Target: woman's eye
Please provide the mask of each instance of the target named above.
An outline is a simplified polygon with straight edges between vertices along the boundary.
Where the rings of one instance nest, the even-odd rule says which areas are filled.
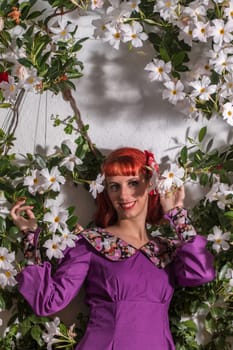
[[[117,184],[113,184],[109,185],[110,192],[111,191],[115,192],[119,189],[119,185]]]
[[[140,181],[134,180],[129,182],[129,186],[134,187],[138,186],[139,182]]]

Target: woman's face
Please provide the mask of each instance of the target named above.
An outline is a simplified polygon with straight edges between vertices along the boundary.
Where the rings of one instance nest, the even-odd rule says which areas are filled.
[[[106,177],[106,187],[109,198],[118,215],[118,220],[125,219],[134,219],[140,217],[145,220],[147,214],[148,198],[148,182],[142,174],[134,176],[116,176]]]

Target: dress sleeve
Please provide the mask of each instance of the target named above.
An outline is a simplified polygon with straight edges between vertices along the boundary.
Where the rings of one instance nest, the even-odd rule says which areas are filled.
[[[89,269],[91,256],[91,250],[89,245],[82,236],[76,241],[76,246],[73,248],[68,248],[65,253],[63,258],[60,262],[54,273],[52,273],[52,267],[49,262],[45,262],[40,265],[27,265],[17,276],[18,284],[18,288],[20,292],[29,303],[36,314],[41,316],[45,316],[53,314],[64,308],[77,294],[87,275]]]
[[[191,286],[198,286],[211,281],[215,278],[214,261],[213,255],[206,249],[207,240],[205,237],[197,234],[195,229],[192,224],[190,219],[187,214],[187,210],[183,208],[174,208],[164,215],[166,219],[168,219],[171,225],[175,230],[178,238],[178,242],[176,241],[177,248],[174,260],[172,266],[172,273],[176,284],[184,287]]]

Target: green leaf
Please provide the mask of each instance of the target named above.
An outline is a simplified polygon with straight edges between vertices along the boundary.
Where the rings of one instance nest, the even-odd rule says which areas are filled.
[[[166,62],[170,61],[170,57],[168,52],[165,47],[160,47],[159,51],[162,59],[163,60]]]
[[[187,146],[184,146],[181,151],[180,154],[180,160],[182,165],[185,165],[187,162],[187,158],[188,154],[187,150]]]
[[[65,156],[69,156],[71,154],[71,150],[70,149],[66,144],[62,143],[61,146],[62,151]]]
[[[211,138],[207,145],[206,148],[206,153],[208,153],[212,147],[214,141],[212,137],[212,140]]]
[[[0,233],[4,233],[6,230],[6,222],[4,218],[0,216]]]
[[[0,103],[0,108],[8,108],[12,106],[12,104],[10,103]]]
[[[79,217],[72,215],[74,216],[72,216],[68,219],[66,223],[67,223],[68,226],[72,228],[77,224],[78,218]]]
[[[231,218],[233,218],[233,211],[228,211],[224,213],[224,216]]]
[[[216,322],[213,318],[209,318],[204,321],[204,322],[206,330],[208,333],[213,334],[216,328]]]
[[[31,323],[29,319],[27,318],[21,322],[20,325],[20,330],[22,334],[22,336],[24,336],[30,331],[31,327]]]
[[[183,63],[185,55],[185,52],[184,51],[180,51],[180,52],[174,54],[171,59],[172,64],[175,68]]]
[[[204,186],[208,183],[209,178],[207,174],[206,173],[202,173],[200,177],[200,183],[203,187]]]
[[[190,173],[190,176],[191,180],[196,181],[197,180],[197,176],[196,173]]]
[[[37,164],[38,164],[41,169],[46,168],[47,164],[46,166],[46,162],[42,156],[38,154],[35,155],[35,160]]]
[[[19,58],[18,61],[19,63],[28,68],[31,68],[32,64],[33,63],[29,60],[25,58]]]
[[[205,136],[207,131],[207,127],[206,126],[202,128],[201,128],[199,132],[198,137],[199,142],[202,142]]]
[[[224,169],[229,171],[233,171],[233,160],[229,160],[225,162],[224,161],[223,167]]]
[[[42,331],[40,327],[38,325],[34,325],[31,330],[31,333],[30,331],[32,338],[39,344],[37,345],[42,345],[43,343],[43,342],[41,338]]]

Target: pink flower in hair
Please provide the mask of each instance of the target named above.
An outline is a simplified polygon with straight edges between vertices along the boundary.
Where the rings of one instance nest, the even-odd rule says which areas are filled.
[[[159,171],[159,167],[156,161],[155,160],[154,155],[153,153],[146,150],[145,149],[144,153],[146,156],[146,164],[150,169],[151,167],[152,172],[154,169],[157,173]]]
[[[149,194],[152,195],[156,194],[157,190],[158,177],[159,167],[156,161],[155,160],[154,155],[153,153],[146,150],[145,149],[144,153],[146,156],[146,168],[151,172],[151,176],[150,180],[151,184],[150,188],[151,190]]]

